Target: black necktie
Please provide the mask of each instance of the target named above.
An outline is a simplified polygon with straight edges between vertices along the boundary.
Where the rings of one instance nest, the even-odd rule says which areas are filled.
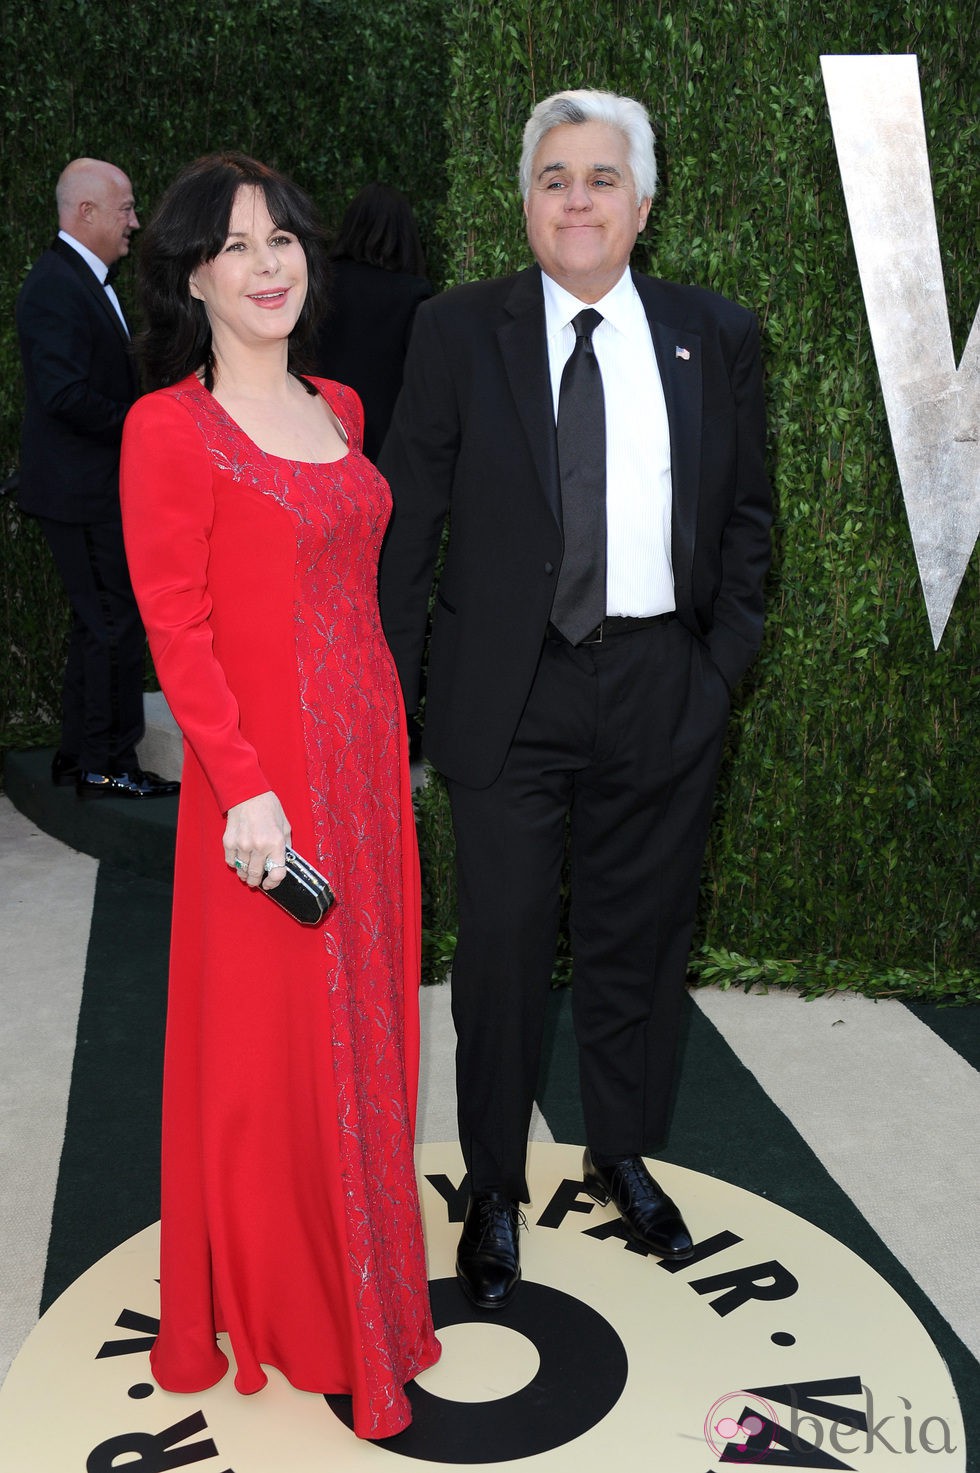
[[[564,541],[564,552],[550,620],[571,644],[577,644],[603,620],[606,610],[605,414],[602,380],[592,341],[592,334],[603,318],[592,308],[582,310],[573,320],[577,340],[563,371],[559,395],[557,433]]]

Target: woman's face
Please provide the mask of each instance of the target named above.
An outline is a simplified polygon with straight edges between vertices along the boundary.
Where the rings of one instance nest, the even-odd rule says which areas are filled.
[[[244,185],[238,189],[231,212],[227,239],[215,258],[198,266],[188,279],[191,296],[204,302],[217,353],[237,343],[252,346],[263,342],[287,339],[295,326],[306,298],[308,276],[305,252],[297,236],[273,224],[261,188]]]

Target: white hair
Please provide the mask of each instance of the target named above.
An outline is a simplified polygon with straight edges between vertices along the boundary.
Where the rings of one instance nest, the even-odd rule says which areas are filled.
[[[519,178],[522,197],[526,200],[531,189],[533,160],[544,137],[554,128],[561,125],[600,122],[619,129],[626,138],[629,162],[638,201],[655,196],[657,180],[654,136],[646,108],[634,99],[608,92],[590,89],[575,89],[553,94],[536,105],[524,129]]]

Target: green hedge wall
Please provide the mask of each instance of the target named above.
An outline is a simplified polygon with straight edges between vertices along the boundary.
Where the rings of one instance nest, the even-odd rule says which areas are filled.
[[[423,0],[370,7],[304,0],[114,4],[56,0],[42,7],[8,0],[0,31],[12,58],[0,112],[5,260],[0,340],[0,470],[15,466],[20,391],[11,306],[22,275],[52,230],[52,181],[69,156],[92,151],[127,167],[145,207],[184,159],[219,144],[245,147],[293,172],[318,198],[329,221],[368,177],[385,177],[407,189],[420,213],[434,275],[442,284],[517,269],[528,260],[515,177],[521,130],[532,103],[560,86],[601,85],[642,97],[655,120],[663,185],[636,263],[666,277],[709,285],[757,309],[763,325],[777,518],[765,651],[738,698],[709,853],[699,942],[705,975],[965,995],[977,992],[978,926],[972,875],[976,843],[978,566],[975,554],[938,653],[933,653],[864,314],[818,63],[821,52],[917,52],[954,344],[960,354],[980,296],[976,12],[973,0],[941,4],[658,0]],[[0,513],[5,579],[0,677],[12,694],[0,739],[6,746],[41,734],[53,711],[58,595],[32,532],[7,508]],[[445,797],[436,783],[420,804],[431,956],[450,952],[454,918]]]

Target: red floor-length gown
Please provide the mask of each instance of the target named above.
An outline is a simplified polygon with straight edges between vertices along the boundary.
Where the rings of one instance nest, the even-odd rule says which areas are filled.
[[[260,451],[194,377],[139,400],[126,422],[120,478],[129,564],[162,687],[184,735],[185,756],[178,828],[164,1092],[160,1333],[150,1360],[158,1384],[172,1391],[200,1391],[220,1379],[228,1365],[214,1334],[227,1329],[240,1392],[258,1391],[271,1364],[303,1391],[352,1393],[357,1435],[380,1439],[401,1430],[411,1418],[404,1384],[439,1357],[430,1315],[413,1157],[418,1048],[419,885],[402,709],[394,667],[382,634],[376,600],[376,561],[391,507],[386,484],[361,453],[361,408],[355,393],[331,381],[314,381],[348,436],[348,454],[334,463],[297,463]],[[222,856],[225,810],[270,789],[279,796],[292,829],[292,846],[327,874],[338,900],[321,927],[306,929],[236,877]]]

